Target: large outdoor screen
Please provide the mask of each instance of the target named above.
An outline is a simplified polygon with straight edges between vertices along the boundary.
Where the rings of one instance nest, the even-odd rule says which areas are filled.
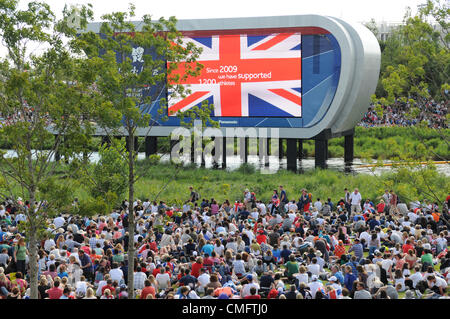
[[[197,47],[202,48],[202,52],[197,61],[203,65],[201,72],[196,78],[191,76],[181,83],[189,90],[187,96],[169,99],[168,116],[176,116],[177,112],[186,110],[206,100],[215,107],[212,116],[217,117],[251,118],[255,117],[302,118],[302,77],[301,34],[297,32],[289,33],[275,33],[262,35],[231,34],[197,37],[183,37],[183,46],[192,41]],[[184,67],[180,67],[174,72],[183,75],[185,71]]]

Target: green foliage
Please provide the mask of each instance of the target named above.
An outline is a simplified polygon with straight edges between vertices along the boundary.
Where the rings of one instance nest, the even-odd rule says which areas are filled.
[[[255,173],[256,171],[256,167],[254,165],[247,163],[242,163],[237,170],[239,173],[247,175],[251,175]]]
[[[447,142],[450,138],[450,130],[438,130],[425,127],[424,129],[417,126],[413,129],[404,127],[373,127],[369,128],[359,127],[355,127],[354,148],[354,154],[356,158],[360,158],[369,161],[381,159],[384,160],[392,160],[396,158],[418,160],[450,160],[450,155]],[[344,137],[330,139],[328,149],[330,158],[342,158],[344,153]],[[315,153],[314,148],[314,140],[303,141],[303,157],[313,157]]]
[[[98,112],[100,94],[94,89],[96,64],[76,56],[74,47],[66,43],[67,38],[71,42],[77,31],[63,20],[57,21],[48,4],[31,1],[24,10],[20,9],[18,0],[0,0],[0,39],[7,52],[6,56],[0,58],[0,114],[9,119],[8,124],[0,129],[1,143],[6,145],[15,152],[16,157],[6,157],[4,153],[0,154],[0,172],[4,179],[0,186],[0,199],[10,196],[14,198],[20,196],[30,201],[30,209],[26,210],[27,222],[23,225],[31,252],[30,261],[31,298],[36,299],[38,295],[37,286],[37,257],[36,242],[43,234],[42,229],[46,228],[46,218],[57,212],[69,209],[67,205],[70,201],[72,187],[67,179],[78,171],[67,169],[74,168],[73,164],[64,164],[57,169],[57,163],[51,160],[57,152],[68,160],[87,150],[85,146],[91,144],[93,129],[90,121],[92,114]],[[86,19],[92,12],[85,7],[81,10],[83,17],[82,22],[85,26]],[[38,55],[32,50],[38,46],[44,49]]]
[[[415,16],[412,16],[410,10],[406,12],[403,25],[399,26],[388,38],[385,42],[380,43],[382,54],[380,78],[376,93],[377,101],[383,104],[392,104],[396,99],[411,102],[419,101],[424,98],[448,99],[445,93],[445,89],[448,85],[448,76],[450,72],[450,56],[449,11],[448,2],[437,0],[428,0]],[[432,25],[438,25],[437,29]],[[414,96],[415,100],[409,98]]]
[[[123,142],[113,139],[110,146],[106,144],[102,145],[99,150],[99,161],[94,166],[92,170],[91,188],[90,192],[95,199],[108,193],[115,194],[115,198],[121,198],[127,189],[128,183],[128,169],[126,159],[121,155],[127,153]]]
[[[90,197],[80,200],[78,207],[73,207],[73,213],[81,216],[85,216],[104,215],[109,213],[113,207],[111,204],[117,202],[117,197],[114,193],[109,192],[105,196],[101,196],[94,198],[95,197]]]

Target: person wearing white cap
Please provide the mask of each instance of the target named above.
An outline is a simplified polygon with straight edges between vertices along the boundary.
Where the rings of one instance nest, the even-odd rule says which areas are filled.
[[[339,283],[337,278],[335,277],[337,276],[332,276],[328,279],[330,283],[330,286],[334,288],[336,290],[340,290],[338,289],[342,290],[342,286]]]
[[[312,299],[314,299],[317,291],[319,290],[317,289],[324,287],[324,286],[321,281],[318,280],[319,277],[316,275],[312,275],[311,280],[312,280],[308,285],[308,286],[310,289],[312,297]]]

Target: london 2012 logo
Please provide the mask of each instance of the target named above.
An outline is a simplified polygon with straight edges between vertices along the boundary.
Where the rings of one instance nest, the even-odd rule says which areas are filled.
[[[79,7],[74,5],[71,5],[69,10],[70,14],[67,15],[66,21],[69,28],[80,29],[81,25],[81,12]]]

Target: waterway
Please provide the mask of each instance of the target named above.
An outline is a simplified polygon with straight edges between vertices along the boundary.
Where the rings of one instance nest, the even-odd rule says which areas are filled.
[[[356,158],[350,165],[346,165],[343,158],[329,158],[327,161],[327,168],[331,170],[353,173],[372,174],[379,175],[385,172],[392,171],[392,166],[373,167],[374,162],[369,162]],[[286,169],[287,165],[287,161],[286,157],[279,159],[278,156],[269,156],[269,164],[267,167],[264,162],[260,160],[259,156],[252,155],[248,155],[248,164],[253,165],[255,169],[268,174],[274,173],[279,170]],[[297,170],[299,173],[315,169],[315,158],[305,158],[301,160],[297,160]],[[238,155],[227,156],[227,170],[232,171],[238,169],[242,164],[242,160]],[[436,168],[439,173],[450,177],[450,163],[444,164],[436,164]],[[216,167],[221,168],[221,162],[219,161],[218,165],[214,165],[212,157],[206,157],[204,167],[212,169]],[[98,152],[89,153],[89,160],[93,163],[98,162],[99,158]],[[168,162],[170,158],[169,154],[158,154],[161,158],[161,162]],[[143,151],[138,154],[138,160],[145,160],[145,154]],[[190,158],[182,157],[181,161],[186,164],[190,164]],[[17,154],[11,150],[7,150],[7,156],[12,157]],[[199,167],[201,166],[201,161],[199,157],[196,162]],[[384,161],[384,164],[392,164],[392,161]]]

